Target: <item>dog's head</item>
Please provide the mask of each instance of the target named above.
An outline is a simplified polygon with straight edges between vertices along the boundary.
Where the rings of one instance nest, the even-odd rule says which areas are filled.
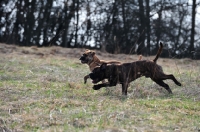
[[[93,61],[95,53],[95,52],[90,50],[86,50],[83,54],[79,60],[81,60],[81,63],[85,64],[89,64]]]
[[[105,79],[106,79],[107,67],[107,63],[103,63],[100,67],[96,67],[92,72],[92,73],[89,74],[90,78],[94,81],[92,81],[94,84],[99,82]]]

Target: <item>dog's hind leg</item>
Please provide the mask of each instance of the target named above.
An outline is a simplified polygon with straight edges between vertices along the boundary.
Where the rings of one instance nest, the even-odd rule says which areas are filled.
[[[181,83],[176,80],[176,79],[172,74],[168,75],[164,74],[161,78],[158,79],[164,80],[169,79],[173,80],[176,85],[181,86]]]
[[[165,83],[161,80],[152,80],[155,82],[159,85],[163,87],[171,94],[172,94],[172,92],[168,84]]]
[[[171,77],[170,78],[174,81],[176,85],[181,86],[182,84],[178,81],[177,81],[175,77],[171,74],[172,75],[167,75]]]

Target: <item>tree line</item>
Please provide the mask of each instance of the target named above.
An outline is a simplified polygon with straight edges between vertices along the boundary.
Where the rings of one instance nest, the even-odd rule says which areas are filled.
[[[115,0],[111,1],[101,0],[34,0],[1,0],[0,5],[0,43],[14,44],[22,46],[31,46],[36,45],[40,47],[56,45],[69,48],[94,48],[109,52],[110,53],[141,54],[148,56],[149,55],[154,55],[159,47],[159,42],[162,41],[165,45],[162,56],[165,57],[174,57],[179,58],[188,57],[196,59],[200,59],[200,37],[199,26],[200,22],[195,18],[199,15],[197,11],[200,1],[193,0],[189,2],[185,0]]]

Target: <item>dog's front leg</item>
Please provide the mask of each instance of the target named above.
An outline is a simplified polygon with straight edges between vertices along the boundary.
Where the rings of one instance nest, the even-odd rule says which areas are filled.
[[[111,85],[110,84],[109,82],[105,83],[99,84],[93,86],[94,91],[95,90],[98,90],[103,87],[107,87]]]
[[[127,91],[129,84],[130,83],[125,82],[123,83],[122,84],[122,95],[127,95]]]
[[[86,84],[88,78],[90,78],[89,74],[88,76],[87,74],[84,78],[84,84]]]
[[[94,91],[95,90],[98,90],[103,87],[110,87],[118,85],[116,84],[118,83],[114,83],[106,82],[107,83],[98,84],[93,86]]]

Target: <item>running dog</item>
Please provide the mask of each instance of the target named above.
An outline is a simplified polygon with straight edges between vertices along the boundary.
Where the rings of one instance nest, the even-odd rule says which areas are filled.
[[[173,80],[176,85],[181,86],[181,83],[177,81],[175,77],[171,74],[168,75],[164,73],[161,66],[157,64],[156,63],[156,62],[160,55],[163,47],[163,45],[160,41],[160,47],[154,60],[153,61],[149,60],[141,60],[130,63],[116,64],[111,64],[104,63],[99,67],[94,68],[94,70],[89,75],[89,77],[94,81],[91,81],[95,84],[105,79],[109,79],[107,83],[98,84],[93,86],[94,91],[95,90],[98,90],[103,87],[108,87],[115,86],[118,84],[122,84],[122,93],[123,95],[127,95],[127,90],[130,82],[131,82],[143,76],[147,77],[145,78],[150,78],[159,85],[163,87],[171,94],[172,94],[172,92],[168,84],[164,83],[163,80],[169,79]]]

